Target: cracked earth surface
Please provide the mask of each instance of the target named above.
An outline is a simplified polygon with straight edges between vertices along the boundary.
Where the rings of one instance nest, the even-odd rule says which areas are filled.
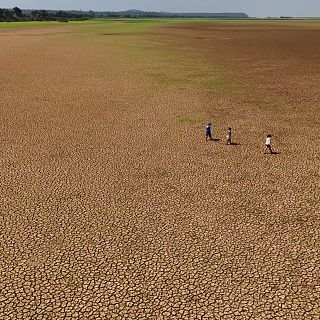
[[[320,319],[319,230],[319,100],[319,26],[308,27],[265,24],[180,24],[157,27],[153,31],[130,34],[108,34],[81,26],[81,34],[74,28],[62,28],[0,31],[1,87],[0,108],[1,116],[0,277],[0,319]],[[272,132],[276,155],[263,155],[264,136]],[[204,126],[209,119],[213,122],[213,138],[221,140],[205,143]],[[225,131],[230,125],[234,131],[235,146],[225,146]]]

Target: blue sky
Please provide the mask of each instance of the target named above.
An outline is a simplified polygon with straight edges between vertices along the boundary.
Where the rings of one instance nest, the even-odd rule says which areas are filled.
[[[222,0],[144,0],[54,0],[0,0],[0,7],[5,8],[10,8],[17,6],[23,9],[73,9],[105,11],[117,11],[129,9],[137,9],[151,11],[193,12],[244,12],[252,16],[262,17],[273,16],[320,16],[320,0]]]

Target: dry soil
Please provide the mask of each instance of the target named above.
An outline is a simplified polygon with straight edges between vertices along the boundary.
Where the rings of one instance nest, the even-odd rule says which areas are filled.
[[[320,320],[319,231],[319,131],[320,29],[318,24],[266,23],[237,23],[223,22],[161,25],[149,31],[125,32],[94,26],[38,28],[0,31],[0,144],[0,229],[0,319],[277,319]],[[264,154],[264,139],[271,132],[275,155]],[[210,120],[213,124],[213,141],[204,141],[204,126]],[[225,132],[229,126],[233,128],[234,145],[226,146]]]

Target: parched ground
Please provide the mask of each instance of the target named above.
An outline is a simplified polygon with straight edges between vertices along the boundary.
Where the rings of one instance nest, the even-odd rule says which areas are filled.
[[[320,122],[320,24],[316,22],[285,22],[205,23],[162,24],[151,29],[132,23],[68,26],[0,31],[0,208],[0,319],[277,319],[320,320],[319,220],[320,198],[319,146]],[[264,141],[266,133],[272,133],[275,155],[264,155]],[[212,122],[215,141],[204,142],[204,124]],[[233,128],[235,145],[225,146],[225,133],[228,126]]]

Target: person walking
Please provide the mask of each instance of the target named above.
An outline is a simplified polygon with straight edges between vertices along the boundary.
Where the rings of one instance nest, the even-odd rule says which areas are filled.
[[[209,122],[205,128],[205,134],[206,140],[207,142],[209,137],[209,140],[212,140],[212,133],[211,135],[212,128],[212,124],[210,123]]]
[[[231,140],[232,134],[232,129],[229,127],[226,134],[227,142],[226,141],[227,146],[229,143],[231,145],[232,144]]]
[[[269,151],[271,155],[273,153],[271,145],[271,136],[269,133],[266,138],[265,147],[266,145],[266,150],[265,153],[267,153],[266,151]]]

